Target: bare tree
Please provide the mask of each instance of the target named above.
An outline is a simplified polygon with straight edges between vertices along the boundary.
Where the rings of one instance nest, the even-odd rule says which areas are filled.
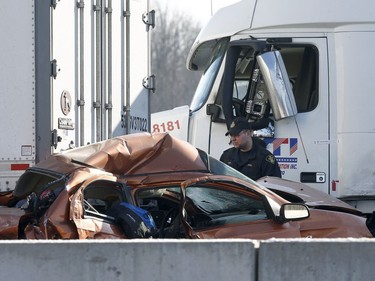
[[[200,30],[200,26],[198,22],[194,22],[192,18],[186,15],[180,13],[171,15],[167,8],[160,9],[160,5],[157,10],[156,25],[152,36],[152,72],[156,77],[156,92],[150,96],[151,106],[151,112],[156,112],[169,109],[183,105],[189,105],[200,77],[201,73],[192,72],[186,69],[186,60],[189,50]]]

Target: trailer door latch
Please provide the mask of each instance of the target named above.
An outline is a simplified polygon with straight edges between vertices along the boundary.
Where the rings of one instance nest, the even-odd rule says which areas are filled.
[[[51,130],[52,138],[51,146],[52,146],[56,149],[59,141],[60,143],[62,140],[61,136],[58,136],[57,131],[55,128],[52,132]]]

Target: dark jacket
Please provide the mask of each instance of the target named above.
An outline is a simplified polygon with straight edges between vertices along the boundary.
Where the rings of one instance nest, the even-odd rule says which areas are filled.
[[[261,146],[253,139],[253,148],[247,152],[243,152],[238,149],[233,147],[224,151],[220,158],[220,160],[254,180],[256,180],[264,176],[268,176],[281,177],[281,172],[275,156],[265,148]]]

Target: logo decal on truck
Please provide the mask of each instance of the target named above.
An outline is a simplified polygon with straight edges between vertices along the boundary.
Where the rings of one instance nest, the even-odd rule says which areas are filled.
[[[265,138],[264,140],[266,144],[268,149],[275,155],[281,169],[297,169],[297,165],[298,159],[297,157],[293,157],[296,153],[298,149],[298,138]]]

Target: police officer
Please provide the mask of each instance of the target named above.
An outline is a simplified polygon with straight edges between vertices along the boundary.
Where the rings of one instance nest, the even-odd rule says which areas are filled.
[[[264,176],[268,176],[281,177],[281,172],[275,156],[264,147],[260,143],[257,139],[252,138],[253,129],[252,124],[248,122],[245,118],[239,117],[232,122],[226,135],[230,135],[231,143],[234,147],[228,149],[224,151],[220,158],[220,160],[254,180],[256,180]]]

